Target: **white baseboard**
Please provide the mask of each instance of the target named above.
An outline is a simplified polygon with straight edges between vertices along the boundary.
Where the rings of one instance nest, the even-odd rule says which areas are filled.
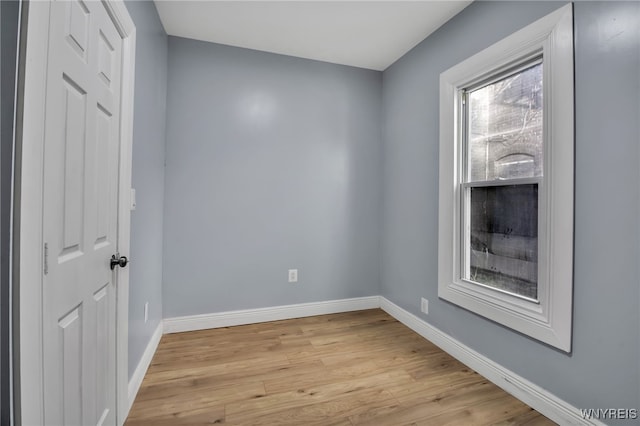
[[[495,384],[555,422],[562,425],[595,425],[600,426],[605,424],[595,419],[589,420],[583,419],[578,408],[573,406],[524,378],[509,370],[477,352],[390,301],[380,295],[380,307],[396,319],[445,351]]]
[[[598,419],[587,420],[582,418],[580,410],[526,379],[509,370],[477,352],[390,301],[382,296],[367,297],[279,306],[275,307],[243,310],[170,318],[165,319],[156,329],[129,383],[129,400],[132,405],[159,343],[162,334],[248,324],[368,309],[381,308],[393,317],[515,397],[527,404],[555,422],[564,425],[581,425],[604,426]]]
[[[129,411],[134,402],[134,401],[142,383],[145,375],[150,365],[163,333],[163,321],[160,321],[151,338],[128,384],[128,392],[129,406],[127,411]]]
[[[379,296],[365,297],[279,306],[274,307],[242,310],[230,311],[217,313],[178,317],[164,319],[164,333],[171,333],[249,324],[320,315],[344,312],[379,308]]]

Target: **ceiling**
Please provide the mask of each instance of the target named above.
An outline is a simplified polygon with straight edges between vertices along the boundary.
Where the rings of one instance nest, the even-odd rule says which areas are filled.
[[[224,1],[154,0],[166,32],[170,35],[305,58],[382,71],[421,41],[469,4],[473,0],[457,1],[243,1]]]

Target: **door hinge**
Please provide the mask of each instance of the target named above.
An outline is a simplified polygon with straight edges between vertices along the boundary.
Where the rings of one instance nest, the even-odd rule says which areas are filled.
[[[48,256],[49,254],[48,243],[45,242],[44,245],[44,274],[47,275],[48,273]]]

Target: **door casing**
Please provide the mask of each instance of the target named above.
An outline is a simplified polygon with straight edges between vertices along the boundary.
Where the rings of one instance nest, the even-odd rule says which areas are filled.
[[[15,204],[14,219],[13,278],[18,333],[14,350],[15,412],[16,424],[35,425],[44,423],[42,311],[42,293],[44,262],[43,217],[44,123],[50,2],[29,1],[24,8],[26,29],[21,47],[21,73],[19,77],[18,112],[16,147]],[[110,0],[103,3],[123,40],[123,47],[120,140],[117,251],[122,254],[129,254],[131,190],[131,165],[133,125],[136,29],[123,0]],[[128,394],[128,319],[129,277],[128,268],[119,268],[116,295],[116,375],[116,417],[118,426],[124,424],[130,405]]]

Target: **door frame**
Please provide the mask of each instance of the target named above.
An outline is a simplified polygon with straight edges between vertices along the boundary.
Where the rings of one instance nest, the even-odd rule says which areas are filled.
[[[44,424],[42,304],[42,293],[44,262],[43,215],[44,125],[50,2],[27,1],[24,8],[26,27],[24,42],[20,45],[21,67],[18,101],[18,118],[16,138],[15,210],[14,215],[13,279],[18,333],[15,339],[14,366],[16,424]],[[123,39],[120,140],[118,218],[118,252],[124,255],[129,254],[131,191],[131,160],[132,156],[136,29],[123,0],[101,0]],[[119,268],[116,281],[116,423],[121,426],[127,417],[130,406],[128,398],[128,324],[129,268]]]

